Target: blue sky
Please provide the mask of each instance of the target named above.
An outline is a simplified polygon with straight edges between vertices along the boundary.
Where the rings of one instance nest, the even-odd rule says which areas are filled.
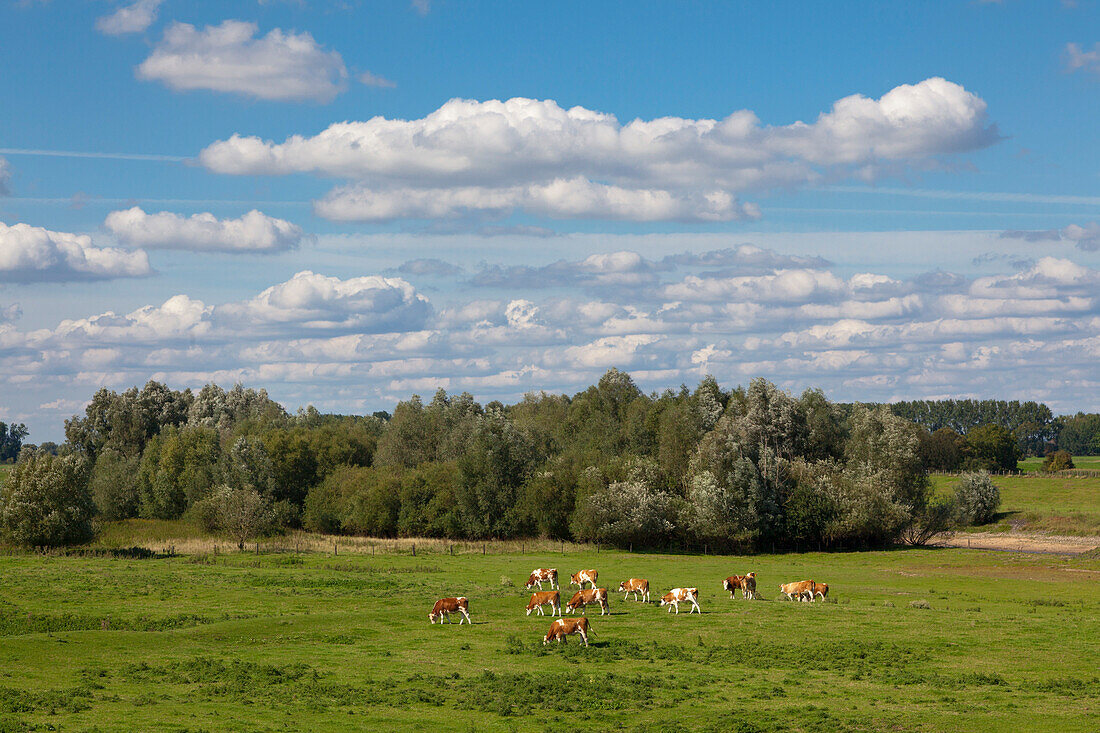
[[[63,423],[100,385],[120,389],[155,377],[178,387],[239,381],[266,388],[291,409],[307,403],[341,413],[384,409],[413,392],[469,390],[481,399],[514,399],[531,388],[572,392],[612,366],[629,369],[645,389],[696,383],[708,371],[729,386],[761,374],[792,390],[821,385],[838,400],[955,396],[1043,399],[1060,411],[1100,409],[1100,137],[1100,15],[1095,1],[861,3],[586,3],[96,0],[0,0],[0,420],[27,422],[34,440],[60,439]]]

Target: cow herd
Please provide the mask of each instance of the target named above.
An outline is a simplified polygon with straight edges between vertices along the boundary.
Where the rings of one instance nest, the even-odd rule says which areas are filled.
[[[587,617],[565,619],[562,615],[561,599],[557,568],[540,568],[532,571],[524,589],[531,590],[537,586],[539,591],[533,592],[526,607],[526,614],[545,615],[543,608],[549,606],[551,616],[557,615],[543,639],[544,644],[554,641],[564,642],[569,635],[579,635],[587,647],[589,634],[593,633]],[[588,605],[599,605],[601,616],[609,612],[608,589],[597,587],[598,572],[595,568],[572,573],[569,587],[575,585],[579,588],[565,606],[566,612],[571,614],[578,609],[585,615]],[[812,602],[820,597],[824,602],[829,590],[828,584],[805,580],[780,585],[780,591],[789,600]],[[429,615],[430,623],[449,621],[450,613],[460,613],[463,617],[458,624],[471,623],[466,596],[438,599]],[[688,613],[701,612],[698,602],[698,587],[680,587],[672,589],[661,597],[659,605],[679,614],[679,604],[691,604]],[[740,590],[744,599],[758,599],[755,571],[744,575],[733,575],[723,580],[723,589],[729,591],[731,600],[735,598],[736,591]],[[649,583],[647,579],[631,578],[619,584],[618,592],[624,592],[624,603],[632,593],[635,601],[649,602]],[[543,590],[543,583],[549,584],[550,590]]]

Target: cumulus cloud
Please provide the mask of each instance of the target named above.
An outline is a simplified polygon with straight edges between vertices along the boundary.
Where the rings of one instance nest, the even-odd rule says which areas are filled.
[[[239,135],[211,144],[200,153],[200,162],[213,172],[241,175],[314,174],[351,180],[317,204],[318,214],[334,219],[371,221],[398,218],[439,218],[470,212],[499,216],[518,210],[553,218],[602,218],[636,220],[722,221],[758,218],[758,207],[737,201],[736,194],[850,178],[868,180],[905,171],[911,165],[988,146],[1000,138],[982,99],[957,84],[936,77],[913,85],[901,85],[875,100],[857,94],[841,99],[813,122],[766,126],[750,111],[738,111],[721,120],[669,117],[620,123],[613,115],[581,107],[561,108],[554,100],[452,100],[422,119],[404,120],[376,117],[363,122],[338,122],[313,137],[293,136],[280,143]]]
[[[1100,75],[1100,42],[1095,43],[1091,50],[1084,50],[1078,43],[1067,43],[1064,51],[1065,55],[1066,70],[1070,72],[1081,70]]]
[[[129,209],[112,212],[105,218],[104,227],[123,244],[130,247],[152,249],[177,249],[198,251],[245,252],[269,253],[289,250],[299,245],[306,236],[301,228],[287,221],[268,216],[254,209],[240,218],[219,220],[209,213],[201,213],[186,217],[168,212],[149,214],[137,206]]]
[[[683,267],[766,270],[796,268],[826,269],[832,263],[819,256],[801,256],[780,254],[772,250],[749,244],[743,244],[739,246],[701,252],[687,252],[666,256],[662,261],[667,264]]]
[[[95,27],[99,32],[109,35],[120,35],[143,32],[149,28],[156,19],[158,10],[163,0],[138,0],[132,4],[119,7],[115,12],[97,19]]]
[[[324,50],[309,33],[296,33],[273,29],[266,36],[258,37],[258,26],[254,23],[227,19],[220,25],[199,29],[189,24],[176,22],[169,26],[149,57],[136,68],[138,78],[162,83],[176,91],[203,90],[240,94],[264,100],[329,102],[345,89],[348,72],[338,52]]]
[[[127,251],[115,248],[94,247],[89,236],[53,231],[20,223],[9,226],[0,221],[0,280],[14,282],[97,280],[127,277],[140,277],[152,274],[147,255],[142,251]]]
[[[292,324],[310,331],[341,330],[369,333],[416,330],[422,327],[432,310],[428,301],[403,279],[374,276],[351,278],[346,280],[320,275],[310,271],[301,271],[287,281],[268,288],[250,300],[219,307],[219,315],[240,326],[249,328],[282,327]]]

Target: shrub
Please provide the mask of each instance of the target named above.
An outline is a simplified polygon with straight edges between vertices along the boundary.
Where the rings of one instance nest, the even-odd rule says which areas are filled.
[[[967,525],[988,523],[992,520],[1000,504],[1000,492],[988,473],[981,472],[977,473],[963,474],[955,488],[955,500],[957,511],[956,517],[961,524]]]
[[[270,530],[272,526],[272,512],[270,504],[253,488],[235,489],[227,485],[222,485],[215,488],[210,496],[196,503],[194,510],[202,524],[209,529],[225,533],[237,542],[239,549],[243,549],[245,542]]]
[[[95,506],[88,484],[89,469],[86,459],[79,455],[59,457],[38,451],[24,451],[4,487],[0,504],[0,521],[8,537],[17,544],[28,546],[60,546],[87,542],[94,537],[92,522]]]
[[[1046,472],[1053,472],[1072,469],[1075,468],[1071,454],[1065,450],[1058,450],[1048,455],[1042,465],[1042,470]]]
[[[924,546],[934,537],[950,530],[958,513],[957,503],[954,497],[949,497],[944,499],[931,502],[918,514],[914,518],[913,522],[901,532],[901,541],[912,546]]]

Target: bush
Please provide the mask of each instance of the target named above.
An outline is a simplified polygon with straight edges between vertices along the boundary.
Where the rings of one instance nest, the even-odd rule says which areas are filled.
[[[237,542],[239,549],[243,549],[246,541],[265,533],[272,528],[273,513],[270,504],[253,488],[236,489],[224,484],[215,488],[211,495],[195,504],[193,510],[199,521],[206,529],[224,533]]]
[[[967,525],[988,523],[992,520],[1000,504],[1000,492],[988,473],[980,472],[976,473],[965,474],[961,477],[955,489],[955,499],[958,521],[962,524]]]
[[[930,502],[914,519],[912,523],[902,531],[900,539],[906,544],[913,546],[924,546],[934,537],[951,529],[958,513],[957,502],[953,496],[942,500]]]
[[[1071,454],[1065,450],[1058,450],[1048,455],[1042,465],[1042,470],[1046,472],[1053,472],[1072,469],[1075,468]]]
[[[94,537],[92,522],[95,506],[88,484],[88,465],[86,459],[78,455],[58,457],[37,451],[24,451],[5,485],[0,502],[0,522],[11,541],[24,546],[60,546],[87,542]]]

